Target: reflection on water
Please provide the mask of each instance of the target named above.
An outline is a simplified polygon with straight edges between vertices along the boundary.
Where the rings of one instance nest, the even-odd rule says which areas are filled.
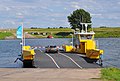
[[[22,63],[19,61],[18,60],[15,64],[14,62],[16,58],[17,58],[20,53],[20,40],[1,40],[0,43],[0,67],[5,67],[14,68],[18,67],[16,68],[20,68],[22,67]],[[103,61],[104,67],[108,67],[111,66],[116,67],[120,67],[120,50],[119,52],[120,46],[120,38],[97,38],[99,39],[95,39],[99,41],[99,45],[100,49],[103,49],[104,50]],[[60,46],[64,44],[70,44],[71,40],[71,39],[62,38],[58,38],[56,39],[26,39],[26,45],[41,47],[47,46],[50,45],[55,45]]]

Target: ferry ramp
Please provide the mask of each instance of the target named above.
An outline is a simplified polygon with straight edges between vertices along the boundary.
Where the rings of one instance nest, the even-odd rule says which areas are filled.
[[[57,53],[44,53],[44,51],[39,50],[35,50],[36,54],[35,53],[34,65],[35,67],[40,68],[81,68],[79,69],[86,68],[98,68],[102,67],[97,64],[95,63],[88,63],[84,58],[84,57],[78,54],[70,53],[65,53],[61,52]]]

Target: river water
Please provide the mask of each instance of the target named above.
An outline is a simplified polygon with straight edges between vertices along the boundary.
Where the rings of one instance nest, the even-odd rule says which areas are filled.
[[[0,68],[21,68],[22,66],[22,62],[18,61],[15,64],[14,62],[18,56],[20,53],[21,55],[21,51],[20,40],[0,40]],[[97,38],[99,39],[95,39],[99,41],[99,48],[104,50],[103,59],[103,66],[106,67],[119,67],[120,69],[120,62],[119,64],[120,60],[120,38]],[[64,44],[70,44],[71,40],[72,39],[66,38],[57,38],[53,39],[26,39],[26,45],[29,45],[33,47],[44,47],[50,45],[55,45],[60,46]]]

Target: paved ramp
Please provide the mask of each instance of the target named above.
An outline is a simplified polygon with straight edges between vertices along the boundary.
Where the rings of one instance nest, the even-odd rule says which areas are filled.
[[[45,53],[39,50],[34,51],[36,52],[36,53],[34,61],[34,66],[38,68],[81,68],[79,69],[86,68],[100,68],[100,66],[98,64],[94,63],[89,63],[81,56],[77,54],[67,53]]]
[[[57,67],[50,57],[49,57],[45,54],[38,50],[34,52],[36,52],[34,63],[35,68],[36,67],[43,68],[57,68]]]

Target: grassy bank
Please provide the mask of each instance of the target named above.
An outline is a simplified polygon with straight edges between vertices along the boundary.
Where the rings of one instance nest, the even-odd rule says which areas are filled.
[[[104,81],[120,81],[120,69],[116,68],[105,68],[101,70],[101,77],[103,80]]]
[[[6,39],[5,38],[13,35],[11,32],[0,32],[0,40]]]
[[[95,36],[97,38],[115,38],[120,37],[120,28],[94,28],[94,32],[96,33]]]
[[[56,38],[69,38],[72,36],[70,34],[74,33],[73,32],[70,28],[66,28],[56,29],[52,29],[43,28],[39,29],[25,29],[26,32],[36,32],[43,33],[47,33],[47,35],[33,35],[36,36],[38,38],[42,38],[46,37],[51,34],[52,35]],[[95,35],[96,38],[115,38],[120,37],[120,28],[119,27],[117,28],[95,28],[93,29],[96,34]],[[89,29],[90,32],[92,29]]]
[[[27,32],[31,35],[32,32],[36,32],[41,33],[37,35],[36,33],[36,35],[32,35],[32,38],[34,36],[36,38],[45,38],[49,35],[51,35],[55,38],[69,38],[73,37],[69,34],[73,34],[73,30],[72,30],[69,28],[49,28],[51,29],[45,28],[41,28],[37,29],[24,29],[24,32]],[[114,28],[95,28],[93,29],[96,34],[95,35],[96,38],[116,38],[120,37],[120,28],[118,28],[120,27],[116,28],[112,27]],[[2,31],[0,38],[1,39],[5,39],[3,38],[13,35],[11,36],[15,37],[16,29],[13,29],[9,30],[0,30],[1,33]],[[3,32],[5,31],[9,33],[7,33]],[[89,29],[90,32],[92,29]]]

